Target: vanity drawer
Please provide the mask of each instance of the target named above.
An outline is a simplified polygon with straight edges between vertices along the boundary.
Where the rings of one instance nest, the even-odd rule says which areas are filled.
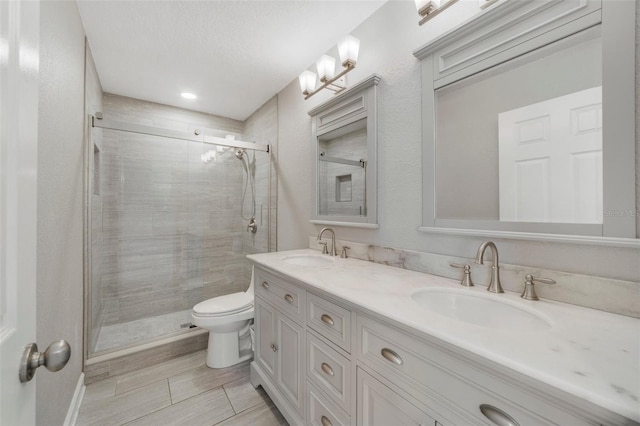
[[[304,319],[304,312],[306,291],[299,287],[262,270],[255,268],[256,275],[255,288],[255,293],[273,304],[281,311],[297,322],[302,323]]]
[[[351,349],[351,311],[348,310],[332,302],[326,300],[311,293],[307,294],[307,325],[314,330],[333,343],[350,353]]]
[[[314,336],[309,332],[307,332],[307,352],[308,356],[307,369],[307,378],[316,385],[332,398],[334,402],[340,406],[344,410],[349,411],[351,406],[351,362],[346,358]]]
[[[358,346],[357,356],[360,361],[392,382],[401,387],[404,382],[430,393],[436,393],[482,424],[492,424],[481,411],[480,407],[486,405],[496,408],[512,417],[520,425],[534,425],[568,424],[575,425],[590,424],[587,420],[576,417],[577,413],[572,413],[562,410],[562,402],[557,400],[555,406],[548,402],[556,398],[540,399],[526,391],[526,386],[495,377],[487,372],[456,357],[454,353],[447,351],[394,327],[388,326],[368,317],[357,315]],[[501,416],[494,409],[490,415]]]
[[[307,383],[308,395],[307,425],[320,426],[347,426],[351,424],[350,416],[337,406],[331,402],[310,382]]]

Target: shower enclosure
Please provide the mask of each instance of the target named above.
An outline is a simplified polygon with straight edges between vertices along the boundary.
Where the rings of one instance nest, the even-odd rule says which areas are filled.
[[[246,254],[275,250],[274,234],[275,217],[271,191],[271,151],[269,145],[243,141],[251,138],[241,135],[232,136],[210,129],[194,129],[191,133],[94,118],[88,158],[87,243],[86,348],[88,358],[191,332],[191,308],[205,299],[248,289],[251,273]]]

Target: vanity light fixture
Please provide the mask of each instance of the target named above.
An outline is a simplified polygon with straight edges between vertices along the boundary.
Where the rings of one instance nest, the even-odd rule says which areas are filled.
[[[181,95],[183,98],[192,100],[197,98],[197,95],[194,94],[189,92],[182,92]]]
[[[437,15],[453,4],[459,0],[414,0],[418,13],[421,17],[419,24],[421,26],[430,19]]]
[[[358,39],[349,35],[338,44],[338,49],[341,63],[343,70],[336,75],[335,72],[335,65],[336,59],[327,55],[322,55],[316,63],[317,73],[307,70],[300,74],[299,78],[299,82],[302,93],[307,99],[326,88],[336,93],[340,92],[346,88],[343,81],[340,81],[348,72],[355,68],[358,57],[360,43]],[[316,90],[316,79],[319,78],[321,84]]]

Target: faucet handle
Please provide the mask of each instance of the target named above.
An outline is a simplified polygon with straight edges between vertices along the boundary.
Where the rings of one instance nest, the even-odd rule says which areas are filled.
[[[456,268],[463,269],[463,276],[460,283],[461,285],[469,287],[474,285],[471,278],[471,266],[468,264],[466,264],[450,263],[450,266]]]
[[[329,254],[327,246],[327,242],[321,241],[317,242],[323,246],[322,253],[323,254]]]
[[[347,259],[348,257],[348,255],[347,250],[351,248],[348,246],[344,246],[342,247],[341,258]]]
[[[526,300],[539,300],[539,299],[535,291],[534,283],[537,282],[547,284],[554,284],[557,282],[552,279],[540,277],[535,277],[528,273],[525,277],[525,285],[521,297]]]

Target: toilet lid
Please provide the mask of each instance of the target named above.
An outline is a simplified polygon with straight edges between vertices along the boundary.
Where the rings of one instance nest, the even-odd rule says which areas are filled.
[[[213,316],[236,313],[249,309],[253,306],[253,295],[245,292],[239,292],[209,299],[195,305],[193,309],[194,313],[205,316]]]

